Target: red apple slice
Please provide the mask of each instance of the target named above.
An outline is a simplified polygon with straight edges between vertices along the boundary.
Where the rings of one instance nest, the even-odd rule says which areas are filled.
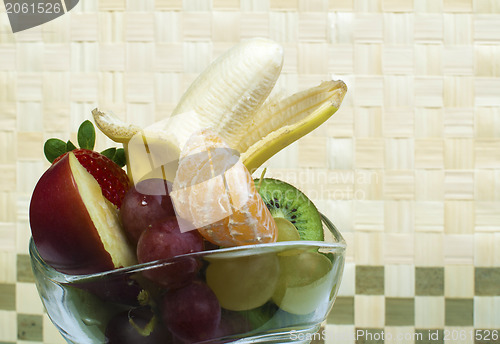
[[[42,176],[35,187],[30,204],[30,223],[33,239],[42,258],[50,265],[58,271],[69,274],[86,274],[104,271],[135,264],[136,260],[135,254],[128,241],[121,227],[117,210],[102,194],[100,186],[97,182],[78,161],[72,152],[50,167]]]

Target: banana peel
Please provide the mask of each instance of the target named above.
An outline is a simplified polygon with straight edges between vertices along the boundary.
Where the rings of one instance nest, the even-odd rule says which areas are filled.
[[[147,178],[162,178],[168,180],[173,180],[177,166],[180,149],[178,145],[172,141],[172,137],[167,135],[158,127],[162,128],[165,124],[161,122],[148,128],[144,128],[131,124],[125,122],[113,115],[97,108],[91,111],[97,127],[111,139],[118,143],[122,143],[127,161],[127,174],[131,180],[137,182],[142,179]]]
[[[276,130],[271,130],[252,144],[240,155],[244,164],[250,171],[254,171],[275,154],[292,143],[299,139],[318,127],[327,120],[338,110],[347,91],[347,87],[343,81],[331,81],[323,83],[319,86],[307,90],[291,96],[282,102],[289,105],[282,118],[282,122],[278,124]],[[310,101],[317,96],[318,90],[321,95],[327,95],[324,100],[318,102]],[[275,107],[270,104],[270,108]]]
[[[104,112],[97,108],[92,111],[93,118],[96,125],[104,134],[117,143],[121,143],[125,144],[129,142],[132,137],[136,134],[142,131],[142,128],[133,124],[130,124],[125,122],[119,118],[109,113]]]

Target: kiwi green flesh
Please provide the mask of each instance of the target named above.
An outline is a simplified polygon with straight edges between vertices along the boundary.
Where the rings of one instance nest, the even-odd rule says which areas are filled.
[[[281,217],[291,222],[298,230],[301,240],[323,241],[324,237],[321,216],[319,212],[311,200],[303,193],[295,187],[285,182],[275,179],[269,178],[265,178],[261,181],[256,178],[255,183],[259,189],[259,193],[273,217]]]

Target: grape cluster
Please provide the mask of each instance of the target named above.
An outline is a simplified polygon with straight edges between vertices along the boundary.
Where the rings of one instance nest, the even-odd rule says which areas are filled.
[[[319,303],[324,303],[324,289],[331,288],[330,270],[332,266],[330,260],[318,252],[293,249],[279,253],[274,252],[266,253],[252,251],[229,258],[216,255],[188,255],[200,251],[217,249],[194,230],[184,232],[180,229],[189,227],[175,213],[168,191],[171,185],[162,179],[147,179],[132,187],[124,198],[120,213],[123,226],[132,245],[136,246],[138,263],[155,262],[153,266],[148,266],[136,279],[147,291],[147,297],[139,293],[139,305],[125,312],[118,313],[108,324],[106,332],[107,343],[164,343],[181,344],[202,342],[211,343],[222,343],[231,337],[259,329],[264,331],[308,322]]]

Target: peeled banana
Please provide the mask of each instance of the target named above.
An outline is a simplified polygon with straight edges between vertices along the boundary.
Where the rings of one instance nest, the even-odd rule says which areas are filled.
[[[137,182],[151,171],[159,169],[162,176],[168,180],[175,171],[175,163],[182,148],[192,134],[202,129],[209,128],[222,138],[230,147],[240,152],[242,160],[249,170],[253,171],[273,155],[288,145],[311,131],[330,117],[339,107],[347,90],[346,85],[341,81],[326,81],[317,86],[292,95],[282,100],[265,103],[279,76],[283,65],[283,49],[279,44],[267,39],[256,38],[238,44],[215,60],[189,87],[172,113],[170,117],[147,128],[142,128],[122,121],[116,117],[95,109],[93,115],[97,127],[113,140],[124,144],[127,155],[129,174]]]
[[[198,130],[209,127],[220,135],[224,140],[230,144],[237,142],[246,131],[255,111],[259,109],[271,92],[281,72],[283,61],[283,48],[272,40],[257,38],[238,44],[217,59],[195,80],[184,94],[172,114],[174,120],[178,114],[194,111],[198,116],[197,121],[183,122],[174,125],[181,147],[193,133]]]

